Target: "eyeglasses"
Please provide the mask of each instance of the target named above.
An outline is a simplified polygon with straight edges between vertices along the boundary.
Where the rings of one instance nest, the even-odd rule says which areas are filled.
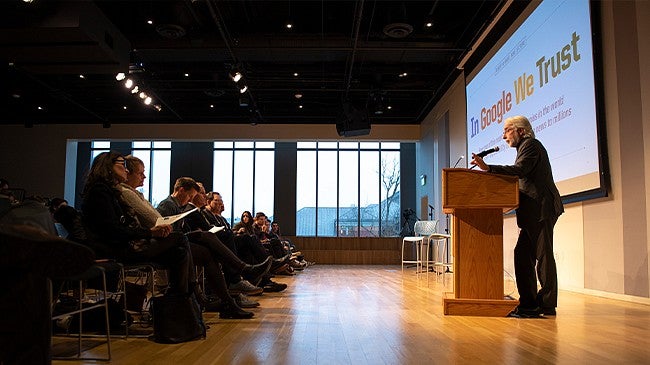
[[[120,158],[113,160],[114,164],[119,164],[125,167],[126,167],[126,160],[124,159],[118,159]]]

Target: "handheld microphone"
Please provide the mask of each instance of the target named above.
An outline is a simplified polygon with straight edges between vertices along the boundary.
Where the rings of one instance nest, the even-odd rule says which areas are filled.
[[[476,154],[476,156],[480,157],[484,157],[492,153],[499,151],[499,147],[497,146],[496,146],[492,148],[487,150],[482,151]]]
[[[461,160],[465,158],[465,156],[461,155],[456,162],[453,167],[454,168],[456,168]]]

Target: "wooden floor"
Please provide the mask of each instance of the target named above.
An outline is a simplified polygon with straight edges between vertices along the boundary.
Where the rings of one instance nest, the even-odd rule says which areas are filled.
[[[275,280],[289,284],[286,292],[259,296],[260,305],[253,320],[220,320],[217,314],[209,313],[204,315],[210,327],[206,339],[178,345],[157,344],[146,339],[113,339],[113,364],[307,364],[311,365],[356,364],[650,364],[650,306],[560,291],[558,316],[544,319],[527,319],[443,316],[441,303],[444,286],[430,274],[428,286],[424,275],[416,275],[411,268],[402,273],[398,266],[338,266],[316,265],[293,277],[280,277]],[[86,353],[102,354],[106,346],[100,346]],[[84,363],[54,361],[59,364]]]

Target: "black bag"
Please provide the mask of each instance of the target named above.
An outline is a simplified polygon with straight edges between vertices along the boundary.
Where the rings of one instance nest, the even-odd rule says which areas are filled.
[[[154,329],[153,340],[159,343],[178,343],[191,341],[200,338],[206,338],[206,328],[204,324],[200,307],[194,295],[194,293],[188,296],[184,295],[167,295],[154,297],[152,302],[153,320]]]

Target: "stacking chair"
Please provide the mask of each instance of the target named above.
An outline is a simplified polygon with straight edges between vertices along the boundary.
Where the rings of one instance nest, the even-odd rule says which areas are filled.
[[[147,328],[153,324],[150,311],[151,299],[155,294],[155,290],[154,277],[156,270],[162,270],[163,268],[151,262],[144,262],[142,263],[134,263],[124,264],[124,279],[122,282],[125,294],[125,307],[128,311],[133,312],[137,315],[138,319],[134,319],[133,323]],[[127,293],[127,283],[128,277],[130,283],[147,287],[143,302],[139,303],[140,296],[128,302],[130,307],[127,308],[126,291]],[[145,337],[149,335],[134,335],[134,337]],[[127,339],[129,334],[127,329]]]
[[[426,240],[428,243],[428,237],[435,232],[437,221],[417,221],[414,225],[414,232],[415,236],[408,236],[403,238],[401,250],[402,264],[402,271],[403,271],[405,263],[410,264],[416,264],[416,273],[420,273],[424,269],[423,264],[422,255],[423,251],[422,250]],[[411,243],[415,246],[416,256],[416,260],[406,260],[404,255],[405,251],[406,242]]]
[[[77,315],[77,321],[78,329],[76,334],[77,344],[76,354],[71,356],[52,356],[53,359],[62,360],[90,360],[111,361],[111,343],[108,299],[109,298],[106,281],[105,268],[99,265],[93,265],[85,272],[77,276],[60,278],[66,282],[74,283],[76,287],[72,290],[77,294],[75,300],[76,308],[62,312],[60,311],[51,317],[52,321],[63,320],[71,316]],[[84,313],[99,308],[104,313],[105,325],[105,334],[107,353],[106,357],[82,357],[82,339],[88,337],[97,337],[90,335],[84,335],[83,318]],[[95,301],[84,307],[85,287],[85,283],[89,280],[98,277],[101,279],[101,289],[95,291]],[[59,288],[51,288],[51,302],[53,312],[55,306],[61,297]]]
[[[437,233],[438,220],[434,220],[435,224],[433,230],[422,245],[422,253],[421,255],[424,267],[428,276],[430,261],[433,263],[433,271],[438,274],[443,275],[451,265],[446,259],[448,247],[448,241],[451,237],[449,234]],[[435,269],[439,267],[443,270],[441,272]],[[432,255],[429,254],[432,250]]]

